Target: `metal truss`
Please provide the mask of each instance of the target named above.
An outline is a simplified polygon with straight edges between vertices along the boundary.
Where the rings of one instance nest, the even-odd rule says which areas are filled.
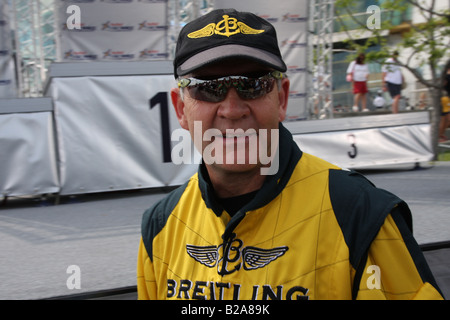
[[[309,75],[312,79],[310,87],[308,89],[308,103],[309,117],[312,119],[318,119],[333,118],[332,87],[332,63],[333,43],[332,39],[333,33],[334,5],[334,0],[310,0],[309,8],[310,12],[308,46],[308,61]]]
[[[184,25],[200,16],[205,14],[212,10],[214,6],[214,0],[168,0],[168,19],[170,27],[168,37],[168,51],[171,59],[173,59],[175,51],[176,43],[179,33],[181,29]]]
[[[55,29],[54,0],[11,0],[11,19],[14,31],[15,52],[18,84],[18,97],[31,97],[42,96],[43,90],[43,83],[45,82],[47,70],[50,63],[56,59]]]

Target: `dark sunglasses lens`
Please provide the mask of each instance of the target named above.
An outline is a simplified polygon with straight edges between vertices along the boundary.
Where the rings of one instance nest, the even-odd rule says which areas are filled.
[[[269,77],[267,78],[248,78],[234,79],[214,80],[201,83],[187,88],[191,97],[197,100],[209,102],[219,102],[225,100],[229,87],[234,87],[237,91],[238,94],[241,99],[248,100],[256,99],[261,97],[272,91],[275,82],[274,78]]]
[[[275,79],[271,78],[264,79],[248,79],[247,81],[243,82],[238,86],[236,88],[240,97],[245,100],[250,100],[259,98],[265,95],[273,90]]]
[[[226,96],[227,92],[227,88],[224,86],[219,84],[215,81],[211,81],[194,86],[188,88],[190,96],[197,100],[209,102],[219,102],[224,100]]]

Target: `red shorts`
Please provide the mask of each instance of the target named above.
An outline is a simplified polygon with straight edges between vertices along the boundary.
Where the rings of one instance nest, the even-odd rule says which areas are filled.
[[[354,94],[361,93],[366,93],[368,92],[367,85],[365,81],[361,81],[361,82],[354,81],[353,86],[353,92]]]

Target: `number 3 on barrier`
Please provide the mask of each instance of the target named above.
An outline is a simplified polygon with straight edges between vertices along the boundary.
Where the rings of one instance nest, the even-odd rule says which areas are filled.
[[[160,105],[160,112],[161,132],[162,136],[163,156],[163,161],[164,163],[168,162],[172,162],[171,157],[171,136],[169,118],[169,109],[168,92],[160,92],[155,95],[149,100],[150,109],[153,109],[155,106]]]
[[[357,154],[356,139],[355,135],[353,134],[349,134],[347,137],[350,143],[352,150],[347,152],[348,156],[352,159],[356,158]]]

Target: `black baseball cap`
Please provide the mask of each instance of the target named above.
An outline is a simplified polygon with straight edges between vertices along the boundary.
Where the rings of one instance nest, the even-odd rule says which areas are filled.
[[[246,58],[284,73],[287,68],[281,56],[278,44],[275,28],[266,20],[248,12],[239,12],[234,9],[216,9],[200,17],[184,26],[179,35],[177,43],[174,64],[174,72],[175,78],[188,74],[197,69],[224,59],[235,58]]]

